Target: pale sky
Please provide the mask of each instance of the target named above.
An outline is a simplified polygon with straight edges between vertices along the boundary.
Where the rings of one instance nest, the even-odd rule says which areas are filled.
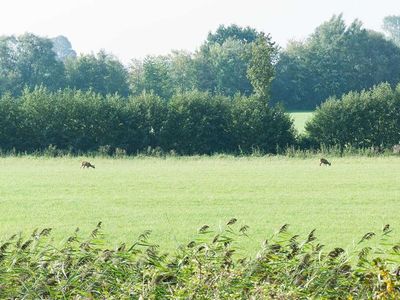
[[[145,0],[139,1],[125,0],[0,0],[0,35],[17,35],[27,32],[50,38],[59,35],[64,35],[70,40],[73,49],[79,53],[97,53],[101,48],[113,54],[126,64],[133,58],[142,58],[146,55],[168,54],[173,50],[195,51],[206,38],[209,31],[214,31],[221,24],[229,25],[234,23],[243,27],[248,26],[271,34],[273,40],[284,47],[289,39],[304,39],[320,24],[328,19],[334,14],[342,13],[348,23],[356,18],[362,21],[365,28],[381,31],[383,17],[390,15],[400,15],[400,0],[247,0]]]

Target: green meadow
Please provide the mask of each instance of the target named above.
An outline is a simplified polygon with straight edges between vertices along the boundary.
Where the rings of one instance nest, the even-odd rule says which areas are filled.
[[[296,129],[299,133],[303,133],[305,130],[305,125],[307,121],[311,119],[312,115],[312,112],[289,112],[290,115],[294,121],[294,125]]]
[[[152,230],[151,240],[170,250],[191,240],[199,227],[205,224],[217,231],[225,227],[228,220],[235,216],[238,220],[238,225],[249,225],[249,237],[243,246],[246,251],[258,249],[260,243],[285,223],[290,224],[290,231],[306,236],[312,229],[317,228],[316,234],[321,242],[331,246],[351,247],[365,232],[381,230],[382,226],[389,223],[396,232],[400,232],[400,173],[398,169],[399,157],[355,157],[331,158],[332,167],[319,166],[319,157],[303,159],[277,156],[271,157],[238,157],[224,156],[202,157],[134,158],[89,158],[97,169],[80,169],[80,161],[87,158],[37,158],[29,156],[0,158],[0,240],[14,233],[22,232],[28,234],[35,228],[51,227],[55,238],[62,240],[79,227],[83,235],[89,233],[99,221],[103,222],[106,241],[115,246],[119,241],[130,242],[146,229]]]

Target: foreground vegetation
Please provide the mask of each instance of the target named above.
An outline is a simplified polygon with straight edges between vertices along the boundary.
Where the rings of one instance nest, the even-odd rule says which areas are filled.
[[[242,245],[242,253],[254,253],[260,242],[274,229],[287,222],[303,236],[316,227],[323,243],[332,246],[349,247],[355,238],[368,231],[376,231],[384,224],[389,223],[396,228],[400,227],[398,215],[398,202],[400,175],[396,166],[400,158],[393,156],[362,157],[358,156],[338,157],[326,156],[332,163],[332,167],[319,167],[319,156],[310,156],[305,158],[271,157],[236,157],[228,156],[198,157],[132,158],[70,157],[49,158],[25,156],[0,158],[0,191],[1,211],[0,238],[15,232],[29,232],[36,228],[54,227],[54,239],[61,240],[78,224],[85,235],[101,220],[107,225],[108,237],[106,241],[111,245],[127,240],[150,228],[155,240],[164,249],[171,250],[192,238],[194,230],[205,223],[213,227],[221,227],[221,221],[234,216],[252,229],[252,238]],[[95,164],[96,169],[80,169],[80,162],[83,158]]]
[[[278,232],[265,240],[256,256],[241,256],[236,254],[238,239],[248,239],[248,226],[237,226],[237,219],[231,218],[222,230],[216,231],[205,224],[200,228],[194,240],[177,248],[173,253],[167,254],[155,244],[149,242],[150,231],[144,232],[134,241],[128,241],[113,248],[103,246],[101,223],[93,230],[88,238],[82,238],[78,229],[59,246],[50,239],[51,229],[36,230],[28,237],[14,235],[0,244],[0,297],[10,299],[20,298],[27,299],[139,299],[307,299],[311,298],[334,299],[398,299],[400,295],[400,257],[398,244],[387,244],[391,231],[389,225],[385,225],[377,237],[378,246],[370,247],[369,241],[377,235],[371,231],[365,234],[350,253],[341,248],[325,249],[316,239],[314,230],[304,237],[288,233],[288,225],[283,225]]]

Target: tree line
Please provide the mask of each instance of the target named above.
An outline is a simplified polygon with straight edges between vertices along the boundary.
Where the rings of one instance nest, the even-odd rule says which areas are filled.
[[[168,101],[177,93],[196,90],[211,94],[232,97],[237,94],[249,96],[255,93],[269,95],[271,103],[282,103],[286,109],[304,109],[313,110],[330,96],[340,97],[344,93],[366,89],[382,82],[388,82],[393,86],[400,81],[400,50],[398,43],[400,17],[389,16],[384,19],[384,28],[389,34],[389,38],[380,33],[363,28],[362,23],[356,20],[347,26],[342,16],[338,15],[323,23],[305,41],[291,41],[284,50],[274,43],[271,36],[253,28],[234,25],[226,26],[222,25],[214,32],[210,32],[203,44],[194,52],[174,51],[168,55],[148,56],[141,60],[132,60],[129,66],[125,66],[114,56],[104,51],[95,54],[77,55],[66,38],[48,39],[30,34],[0,37],[0,95],[10,93],[14,96],[20,96],[25,87],[32,89],[36,86],[43,85],[51,91],[68,88],[84,91],[91,90],[104,96],[117,93],[121,96],[138,96],[145,92],[154,94]]]

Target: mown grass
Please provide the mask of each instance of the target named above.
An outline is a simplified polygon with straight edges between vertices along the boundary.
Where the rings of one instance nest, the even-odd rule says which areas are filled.
[[[129,240],[148,229],[153,230],[152,239],[162,247],[170,250],[190,240],[198,227],[207,224],[215,228],[221,227],[228,218],[235,217],[250,227],[251,238],[241,245],[244,252],[250,252],[259,247],[260,242],[282,224],[289,223],[300,234],[305,235],[315,227],[322,243],[342,247],[351,247],[354,240],[366,232],[378,230],[385,224],[389,223],[395,228],[400,228],[400,221],[398,217],[400,192],[399,184],[398,157],[358,157],[332,158],[332,167],[319,167],[318,157],[304,159],[280,157],[226,157],[158,158],[126,158],[122,159],[94,158],[88,160],[96,165],[96,169],[80,169],[80,158],[57,158],[9,157],[0,159],[0,237],[5,238],[20,231],[29,232],[36,228],[51,227],[55,238],[61,240],[77,226],[86,234],[101,220],[107,228],[106,242],[112,245]]]
[[[307,121],[311,119],[313,112],[289,112],[290,115],[294,121],[294,125],[296,129],[299,133],[303,133],[305,130],[305,125]]]

